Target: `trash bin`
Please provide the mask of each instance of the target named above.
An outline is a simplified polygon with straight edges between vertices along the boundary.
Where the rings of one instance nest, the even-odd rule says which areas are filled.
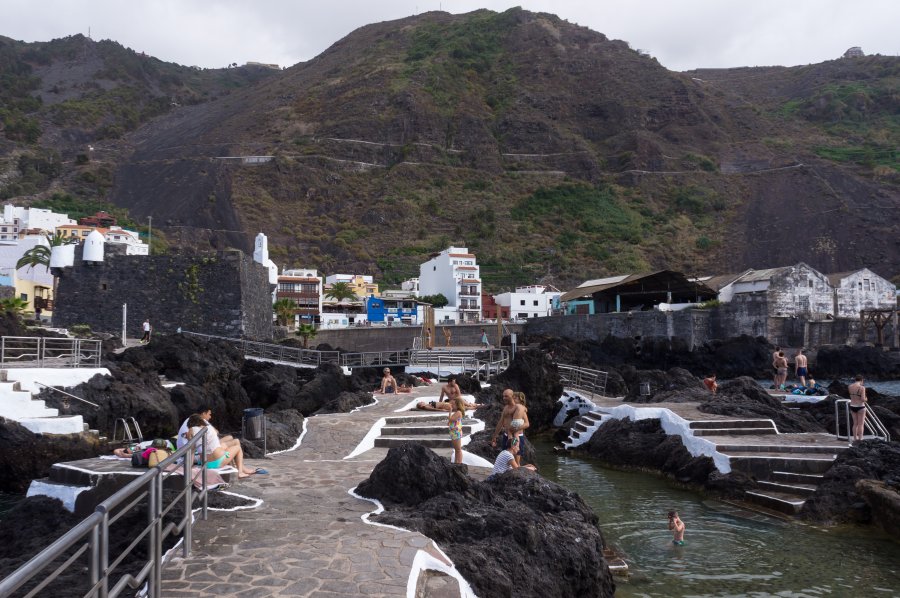
[[[249,440],[258,440],[264,438],[264,410],[261,408],[249,408],[243,410],[243,437]]]

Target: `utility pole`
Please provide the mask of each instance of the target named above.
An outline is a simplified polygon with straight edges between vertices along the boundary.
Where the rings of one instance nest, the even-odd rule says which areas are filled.
[[[152,216],[148,216],[148,256],[149,256],[151,252],[152,230]]]

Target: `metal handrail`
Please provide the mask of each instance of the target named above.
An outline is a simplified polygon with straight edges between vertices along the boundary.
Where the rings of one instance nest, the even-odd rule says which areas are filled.
[[[5,336],[0,338],[0,368],[15,367],[100,367],[102,354],[102,341],[90,339],[43,337],[23,337]]]
[[[565,364],[557,364],[561,380],[564,386],[585,391],[590,393],[592,398],[595,394],[604,395],[608,378],[607,372]]]
[[[87,404],[93,407],[97,408],[101,407],[97,404],[67,392],[55,387],[36,381],[35,380],[35,384],[36,384],[44,388],[52,390]]]
[[[7,596],[40,575],[44,575],[40,582],[24,596],[28,598],[39,595],[45,587],[78,562],[83,554],[88,553],[88,563],[76,565],[88,570],[91,585],[84,597],[116,598],[128,587],[136,589],[146,582],[148,598],[159,598],[161,594],[161,569],[175,556],[173,551],[163,557],[162,548],[166,538],[174,532],[182,532],[182,557],[187,558],[190,553],[192,538],[194,490],[192,470],[194,454],[199,444],[202,454],[206,454],[206,433],[198,433],[183,447],[98,505],[92,514],[0,582],[0,596]],[[110,562],[109,541],[109,527],[131,510],[139,507],[146,496],[147,500],[148,524],[137,533],[133,542]],[[147,559],[137,575],[123,574],[110,589],[110,582],[116,569],[145,536],[147,540]],[[170,466],[178,464],[179,459],[185,486],[167,505],[163,505],[163,481],[179,469],[167,470]],[[207,484],[206,467],[200,467],[202,483],[199,493],[201,520],[207,519]],[[178,522],[163,526],[163,518],[181,498],[184,502],[184,514]],[[47,573],[55,561],[71,551],[75,551],[62,565]]]
[[[256,357],[305,365],[320,365],[324,363],[333,363],[346,368],[414,365],[427,367],[431,365],[455,365],[477,371],[480,364],[486,364],[489,369],[502,370],[509,366],[509,353],[504,349],[491,349],[460,352],[444,351],[438,349],[426,351],[412,350],[342,353],[335,351],[321,351],[288,347],[281,345],[182,331],[182,334],[203,338],[226,341],[238,346],[245,356]],[[485,352],[489,353],[487,359],[482,358]]]
[[[836,438],[850,440],[852,433],[850,411],[850,399],[837,399],[835,402],[835,434]],[[888,442],[891,440],[891,435],[869,404],[867,404],[865,411],[864,427],[871,435]],[[844,417],[847,434],[846,436],[840,434],[840,407],[844,406]]]

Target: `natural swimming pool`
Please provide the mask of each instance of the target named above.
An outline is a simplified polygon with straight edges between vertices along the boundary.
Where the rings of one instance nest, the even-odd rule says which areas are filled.
[[[869,528],[821,528],[778,520],[735,509],[717,501],[707,500],[695,492],[679,489],[665,480],[646,474],[622,472],[603,468],[590,460],[554,453],[551,443],[536,442],[540,474],[580,494],[599,516],[601,528],[607,541],[621,549],[632,572],[629,581],[617,580],[617,595],[628,598],[688,596],[697,597],[777,596],[795,598],[821,596],[900,596],[900,545]],[[673,547],[665,515],[670,508],[678,510],[686,526],[685,547]]]

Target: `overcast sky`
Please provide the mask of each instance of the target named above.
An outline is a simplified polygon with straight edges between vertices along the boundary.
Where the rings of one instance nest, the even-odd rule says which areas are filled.
[[[809,64],[839,57],[850,46],[861,46],[866,53],[900,55],[900,0],[597,0],[515,1],[337,0],[312,2],[303,0],[0,0],[0,35],[26,41],[44,41],[77,33],[90,34],[94,40],[110,39],[163,60],[205,67],[221,67],[234,62],[259,61],[287,66],[310,59],[353,30],[368,23],[391,20],[435,9],[458,13],[484,8],[500,11],[516,5],[532,11],[550,12],[648,52],[671,70],[684,70],[693,68]]]

